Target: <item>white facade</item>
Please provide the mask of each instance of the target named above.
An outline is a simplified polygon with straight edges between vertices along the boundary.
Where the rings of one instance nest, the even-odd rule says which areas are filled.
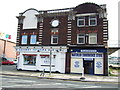
[[[67,50],[66,47],[54,47],[50,48],[50,46],[46,47],[35,47],[35,48],[31,46],[32,47],[28,47],[26,50],[26,47],[16,47],[16,50],[20,53],[18,57],[18,62],[17,67],[18,71],[19,69],[24,70],[34,70],[43,71],[45,68],[45,71],[50,71],[50,59],[51,61],[51,70],[52,72],[56,72],[57,71],[61,73],[65,73],[65,64],[66,54]],[[27,64],[26,62],[28,59],[28,61],[32,61],[30,60],[29,59],[29,56],[32,57],[32,60],[34,59],[34,64]],[[26,60],[26,57],[28,57],[27,60]]]

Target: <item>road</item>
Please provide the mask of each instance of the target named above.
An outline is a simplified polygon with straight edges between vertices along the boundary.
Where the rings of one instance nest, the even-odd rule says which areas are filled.
[[[92,82],[88,82],[72,81],[57,80],[41,79],[34,77],[29,77],[13,76],[1,75],[2,77],[0,78],[2,81],[2,88],[117,88],[118,86],[118,84],[112,83],[108,83]]]
[[[0,84],[2,84],[2,87],[5,88],[118,88],[118,83],[113,83],[97,82],[85,82],[75,81],[59,80],[53,80],[45,79],[41,79],[37,77],[33,77],[21,76],[16,76],[4,75],[0,75]],[[18,72],[16,69],[16,65],[3,65],[2,68],[3,72],[5,72],[10,71],[15,73]],[[28,73],[32,73],[34,72],[32,71],[19,71],[20,72]],[[33,73],[38,73],[39,72],[35,72]]]

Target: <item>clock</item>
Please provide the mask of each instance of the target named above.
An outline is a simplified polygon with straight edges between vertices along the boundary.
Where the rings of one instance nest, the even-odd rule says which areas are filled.
[[[59,24],[59,20],[52,20],[51,26],[52,25],[53,27],[57,27]]]

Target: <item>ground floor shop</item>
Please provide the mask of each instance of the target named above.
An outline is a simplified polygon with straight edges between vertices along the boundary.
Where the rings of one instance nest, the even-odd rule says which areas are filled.
[[[48,46],[43,46],[41,47],[26,47],[28,48],[24,47],[16,47],[17,51],[19,52],[18,59],[17,69],[20,70],[30,70],[41,71],[45,70],[46,71],[50,71],[50,68],[52,72],[56,72],[65,73],[65,67],[66,51],[67,53],[66,47],[63,46],[59,47],[53,46],[55,47],[50,46],[52,47]]]
[[[66,66],[66,73],[77,73],[82,74],[82,73],[86,74],[95,75],[108,75],[108,66],[107,53],[107,49],[105,48],[85,48],[77,47],[79,48],[74,47],[76,48],[70,48],[69,51],[68,56],[66,62],[67,63]]]

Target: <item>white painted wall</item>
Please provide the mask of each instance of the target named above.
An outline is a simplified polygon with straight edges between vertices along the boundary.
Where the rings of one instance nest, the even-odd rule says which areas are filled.
[[[26,29],[37,28],[37,17],[35,15],[39,13],[35,10],[29,10],[27,11],[22,15],[26,17],[24,18],[23,23],[23,29]]]

